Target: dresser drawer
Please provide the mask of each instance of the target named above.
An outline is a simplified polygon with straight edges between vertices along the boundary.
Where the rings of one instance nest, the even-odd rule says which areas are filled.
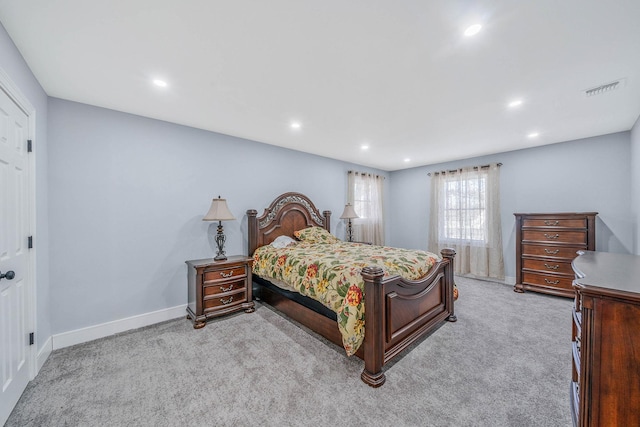
[[[542,245],[524,244],[522,247],[522,256],[532,256],[549,257],[573,260],[577,255],[577,250],[585,250],[587,246],[560,246]]]
[[[239,276],[240,280],[221,282],[214,285],[208,285],[203,287],[203,295],[206,297],[212,295],[220,294],[230,292],[236,291],[241,289],[245,289],[245,280]]]
[[[224,306],[229,307],[242,303],[246,301],[246,294],[244,291],[242,292],[229,295],[210,298],[204,300],[203,303],[204,310],[205,312],[212,309],[219,308]]]
[[[242,277],[246,277],[246,269],[244,265],[237,265],[239,266],[228,267],[230,268],[210,271],[204,271],[204,282],[207,282],[223,280],[227,280],[231,278]]]
[[[587,228],[587,218],[577,218],[573,219],[563,218],[530,218],[523,220],[523,227],[539,227],[544,228],[548,227],[567,228]]]
[[[559,261],[555,260],[551,261],[549,260],[523,259],[523,268],[527,270],[534,270],[545,273],[561,274],[566,275],[570,277],[569,282],[571,283],[573,278],[575,274],[571,266],[570,262]]]
[[[572,290],[572,278],[549,275],[543,273],[523,272],[523,282],[524,284],[541,286]]]
[[[537,242],[560,243],[566,243],[580,245],[587,245],[587,231],[573,231],[551,230],[522,230],[522,240],[525,242]]]

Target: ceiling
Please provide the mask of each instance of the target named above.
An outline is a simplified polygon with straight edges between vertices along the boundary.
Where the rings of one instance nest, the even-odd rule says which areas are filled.
[[[112,0],[100,2],[81,0],[0,0],[0,20],[48,95],[258,141],[390,171],[628,130],[640,116],[640,0],[538,0],[534,1],[388,0],[233,0]],[[615,90],[587,98],[583,90],[589,89],[624,78]],[[473,37],[462,34],[472,24],[482,24],[482,30]],[[154,78],[168,82],[164,88],[153,85]],[[511,109],[507,104],[519,98],[523,103]],[[300,123],[300,129],[290,127],[293,121]]]

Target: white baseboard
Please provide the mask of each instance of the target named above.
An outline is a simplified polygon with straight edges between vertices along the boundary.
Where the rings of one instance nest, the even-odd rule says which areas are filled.
[[[36,371],[34,374],[34,378],[41,369],[53,350],[53,342],[52,337],[49,337],[45,343],[38,352],[36,359]]]
[[[513,277],[505,276],[503,280],[486,277],[481,276],[477,276],[469,274],[470,275],[459,275],[459,277],[465,277],[482,281],[494,282],[495,283],[503,283],[507,285],[515,285],[516,281],[515,277]],[[458,275],[453,276],[458,278]]]
[[[130,317],[88,327],[62,333],[53,335],[52,338],[53,343],[52,348],[54,350],[86,342],[134,329],[177,318],[186,316],[186,304],[169,308]]]

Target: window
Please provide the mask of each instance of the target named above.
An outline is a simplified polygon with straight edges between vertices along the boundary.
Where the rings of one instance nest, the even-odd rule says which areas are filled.
[[[354,209],[358,214],[360,219],[372,218],[372,212],[374,208],[372,200],[372,186],[365,182],[361,175],[358,175],[354,181],[354,196],[353,203]]]
[[[384,245],[383,204],[383,200],[382,193],[384,177],[372,174],[348,171],[348,202],[352,204],[359,217],[353,220],[353,224],[354,240],[372,243],[378,245]]]
[[[430,251],[437,253],[444,248],[454,248],[457,254],[454,261],[454,273],[459,274],[467,274],[480,277],[504,278],[504,266],[502,248],[499,187],[499,164],[493,164],[486,167],[472,167],[435,173],[431,178],[431,192],[428,247]]]
[[[471,176],[461,177],[444,177],[443,219],[440,237],[441,241],[455,240],[466,241],[472,241],[483,244],[487,242],[486,211],[487,204],[486,200],[487,194],[486,190],[487,178],[487,171],[479,171]]]

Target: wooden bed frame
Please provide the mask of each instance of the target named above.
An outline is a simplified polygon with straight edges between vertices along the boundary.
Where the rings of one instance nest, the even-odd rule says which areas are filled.
[[[373,387],[384,385],[385,377],[381,367],[418,339],[439,327],[444,320],[455,322],[453,290],[453,261],[455,254],[454,249],[443,249],[442,258],[421,281],[408,281],[398,276],[383,279],[384,271],[378,267],[365,267],[362,271],[365,287],[365,340],[356,355],[364,360],[365,364],[361,377],[364,382]],[[330,231],[330,211],[319,212],[309,198],[300,193],[288,192],[277,197],[259,218],[256,210],[248,210],[248,252],[250,257],[258,247],[269,244],[280,235],[293,236],[293,232],[311,226],[318,226]],[[261,299],[286,315],[342,347],[342,338],[335,321],[255,282],[253,286],[258,286]]]

